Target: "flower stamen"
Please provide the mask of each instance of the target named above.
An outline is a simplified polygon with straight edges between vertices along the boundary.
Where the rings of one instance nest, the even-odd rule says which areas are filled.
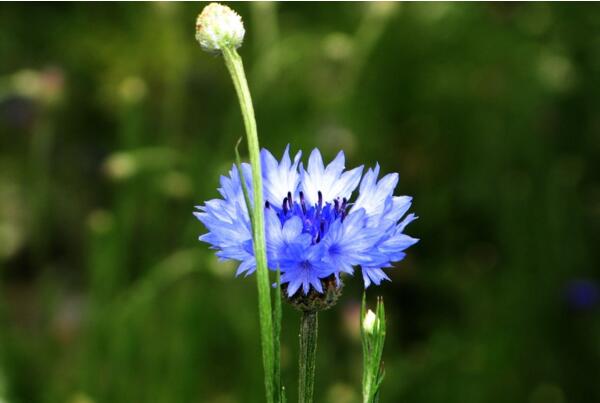
[[[284,197],[282,205],[282,209],[284,213],[284,215],[287,215],[288,211],[288,198],[286,197]]]
[[[306,207],[304,197],[304,195],[302,191],[301,192],[300,190],[299,195],[301,202],[301,206],[303,214],[306,215]]]

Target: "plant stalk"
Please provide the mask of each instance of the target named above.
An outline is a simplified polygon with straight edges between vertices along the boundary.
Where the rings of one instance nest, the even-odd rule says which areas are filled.
[[[256,123],[252,101],[241,57],[233,47],[225,47],[222,52],[226,66],[231,76],[239,101],[245,127],[252,173],[253,207],[247,206],[252,218],[253,242],[254,253],[256,258],[256,275],[258,292],[259,316],[263,364],[265,377],[266,399],[267,403],[273,403],[275,393],[274,389],[274,375],[275,369],[274,338],[269,275],[267,266],[264,215],[264,205],[262,189],[262,177],[259,146]]]
[[[300,335],[299,368],[299,403],[313,403],[313,395],[315,372],[317,341],[318,328],[317,311],[303,311],[301,315]]]

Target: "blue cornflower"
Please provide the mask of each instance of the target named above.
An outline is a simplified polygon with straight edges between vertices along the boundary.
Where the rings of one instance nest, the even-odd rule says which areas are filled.
[[[306,295],[312,289],[319,293],[323,292],[322,280],[333,277],[339,284],[341,272],[352,275],[355,267],[360,266],[365,287],[389,279],[383,269],[404,258],[406,249],[419,240],[404,234],[405,227],[417,217],[413,214],[407,214],[413,198],[406,196],[393,196],[399,174],[389,174],[378,180],[379,165],[363,174],[363,166],[345,172],[345,157],[342,151],[325,167],[319,150],[313,149],[306,170],[300,161],[301,151],[291,159],[288,145],[280,162],[269,151],[262,149],[261,156],[265,205],[265,227],[268,265],[272,269],[280,268],[281,283],[286,285],[288,297],[300,291]],[[250,194],[252,189],[250,164],[241,165],[242,179],[235,164],[227,176],[221,176],[219,192],[223,198],[208,201],[194,213],[209,231],[198,239],[210,244],[220,259],[241,261],[236,275],[253,273],[256,265],[252,244],[251,224],[242,189],[241,180],[245,180]],[[358,194],[354,202],[352,196],[360,182]]]

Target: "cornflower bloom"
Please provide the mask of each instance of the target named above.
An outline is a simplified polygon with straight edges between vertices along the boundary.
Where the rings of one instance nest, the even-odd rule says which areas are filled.
[[[342,151],[325,167],[318,148],[311,152],[306,169],[300,160],[300,151],[291,160],[288,146],[279,162],[266,148],[261,150],[267,256],[269,269],[281,271],[281,283],[288,297],[307,295],[312,291],[321,294],[325,293],[324,287],[341,287],[340,274],[354,275],[355,267],[360,267],[365,287],[390,279],[383,270],[405,257],[405,250],[419,240],[404,234],[405,227],[418,217],[411,213],[407,214],[413,198],[406,196],[393,196],[398,180],[398,173],[387,174],[378,180],[380,169],[378,164],[363,175],[363,166],[345,172],[345,157]],[[220,259],[235,260],[240,262],[236,275],[249,275],[255,271],[256,263],[253,250],[251,223],[244,197],[240,171],[253,201],[250,165],[243,163],[240,170],[234,165],[227,176],[221,176],[219,192],[223,198],[209,200],[194,213],[209,231],[198,239],[210,244]],[[353,195],[358,186],[358,194],[354,200]]]

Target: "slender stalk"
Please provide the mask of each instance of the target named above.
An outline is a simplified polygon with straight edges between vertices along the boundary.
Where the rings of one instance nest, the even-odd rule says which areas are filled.
[[[276,291],[274,294],[274,355],[274,392],[276,397],[276,401],[281,403],[285,400],[284,393],[281,382],[281,347],[280,343],[282,312],[282,299],[280,291],[281,283],[281,275],[279,267],[276,272]]]
[[[223,47],[222,52],[226,66],[231,76],[239,101],[247,137],[248,147],[252,172],[253,200],[254,204],[252,211],[253,246],[256,259],[256,272],[259,306],[259,316],[263,362],[265,377],[266,399],[268,403],[272,403],[274,399],[274,340],[269,275],[267,266],[265,234],[262,185],[262,177],[260,161],[260,154],[256,123],[252,101],[245,74],[241,57],[233,47]]]
[[[315,373],[315,369],[317,342],[318,326],[317,311],[303,311],[301,315],[300,335],[299,368],[299,403],[313,403],[313,394]]]

